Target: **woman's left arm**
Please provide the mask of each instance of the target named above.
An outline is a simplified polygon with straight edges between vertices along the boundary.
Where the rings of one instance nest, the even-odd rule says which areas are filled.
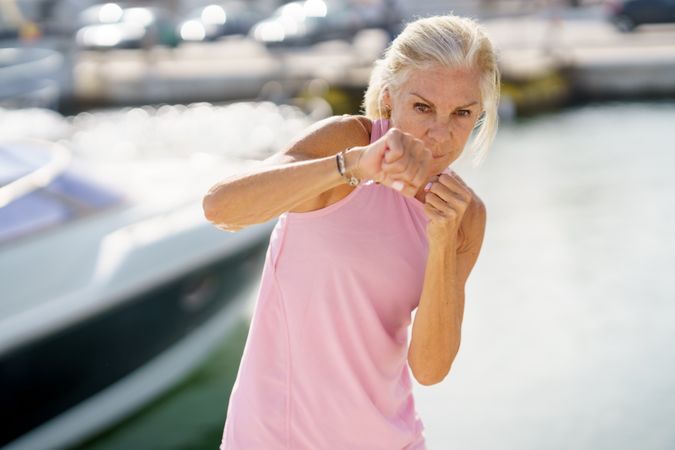
[[[432,385],[438,383],[445,378],[459,350],[464,307],[464,292],[466,281],[476,261],[482,245],[486,220],[485,206],[470,188],[455,174],[443,174],[432,186],[425,199],[425,211],[430,220],[427,230],[429,249],[422,292],[413,325],[411,341],[408,353],[408,361],[414,376],[421,385]]]

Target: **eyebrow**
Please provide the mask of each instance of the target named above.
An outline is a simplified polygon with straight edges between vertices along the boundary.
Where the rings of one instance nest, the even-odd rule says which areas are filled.
[[[435,106],[434,103],[429,100],[428,100],[419,94],[413,92],[411,95],[414,95],[420,98],[426,102],[433,106]],[[479,102],[475,100],[465,105],[460,106],[455,109],[459,109],[469,107],[475,105],[479,103]]]

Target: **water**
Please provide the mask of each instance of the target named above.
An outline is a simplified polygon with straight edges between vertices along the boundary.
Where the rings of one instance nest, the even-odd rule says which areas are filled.
[[[562,450],[663,450],[675,448],[675,279],[670,274],[675,264],[675,175],[675,103],[638,103],[592,105],[504,125],[482,168],[474,169],[463,163],[456,169],[488,205],[488,223],[482,253],[468,282],[462,346],[449,375],[439,384],[431,386],[414,385],[417,409],[425,425],[429,449],[513,450],[533,449]],[[133,449],[196,450],[218,448],[230,393],[249,326],[245,319],[203,366],[183,384],[114,429],[77,448],[101,450]]]
[[[418,411],[426,424],[429,449],[594,449],[625,449],[662,450],[675,448],[675,280],[670,273],[675,265],[675,240],[671,232],[675,223],[675,104],[615,104],[590,106],[504,126],[482,169],[459,171],[487,204],[488,222],[482,253],[468,283],[462,347],[450,373],[442,383],[429,387],[415,385]]]

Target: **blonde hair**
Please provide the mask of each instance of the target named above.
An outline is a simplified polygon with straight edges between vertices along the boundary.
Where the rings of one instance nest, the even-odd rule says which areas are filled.
[[[480,87],[483,112],[476,123],[469,147],[474,156],[474,162],[477,166],[483,159],[497,132],[498,118],[497,112],[500,88],[500,75],[497,65],[496,54],[489,39],[481,26],[472,19],[449,14],[418,19],[407,24],[403,31],[388,46],[382,58],[375,61],[362,105],[365,115],[371,119],[388,118],[382,103],[383,92],[387,87],[392,93],[402,86],[411,70],[428,68],[438,64],[449,68],[466,67],[476,67],[480,72]]]

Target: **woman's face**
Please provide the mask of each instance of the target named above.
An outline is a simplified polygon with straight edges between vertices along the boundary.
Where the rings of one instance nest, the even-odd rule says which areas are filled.
[[[480,74],[477,70],[462,68],[450,69],[440,66],[434,66],[429,69],[412,71],[403,85],[397,91],[392,93],[386,88],[383,95],[383,103],[391,109],[390,127],[396,127],[423,141],[434,157],[431,164],[429,176],[439,173],[459,157],[482,110],[479,82]]]

